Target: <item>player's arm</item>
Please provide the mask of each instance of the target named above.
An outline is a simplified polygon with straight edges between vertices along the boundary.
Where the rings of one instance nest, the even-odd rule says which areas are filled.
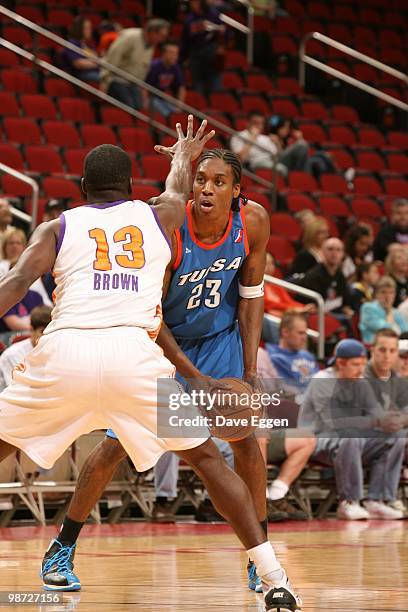
[[[176,126],[179,140],[171,147],[156,145],[154,150],[171,158],[171,168],[165,183],[165,191],[155,199],[153,203],[161,223],[168,236],[172,236],[174,230],[181,226],[184,219],[186,204],[189,198],[192,184],[192,163],[202,152],[206,144],[215,134],[214,129],[205,135],[207,121],[204,120],[194,136],[193,129],[193,115],[188,115],[187,135],[185,137],[179,122]]]
[[[260,341],[264,310],[263,282],[266,260],[266,247],[269,239],[270,229],[270,222],[268,214],[263,207],[253,202],[248,202],[245,212],[249,247],[250,252],[245,259],[240,272],[240,279],[238,313],[238,319],[243,348],[244,370],[244,379],[255,381],[257,374],[257,353]]]
[[[34,281],[53,268],[56,257],[56,247],[60,225],[59,219],[41,224],[34,232],[27,248],[22,254],[13,268],[0,281],[0,318],[25,296],[30,287]]]

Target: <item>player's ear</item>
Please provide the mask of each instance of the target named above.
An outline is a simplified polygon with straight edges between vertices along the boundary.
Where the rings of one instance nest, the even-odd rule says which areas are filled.
[[[83,194],[86,195],[87,195],[87,192],[85,180],[84,178],[81,178],[81,189]]]
[[[240,194],[241,188],[240,184],[238,183],[233,185],[233,198],[238,198]]]

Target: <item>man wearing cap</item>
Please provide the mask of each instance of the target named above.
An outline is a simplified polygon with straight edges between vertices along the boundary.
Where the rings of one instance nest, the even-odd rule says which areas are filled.
[[[403,519],[403,512],[388,505],[395,501],[399,482],[399,476],[404,455],[405,439],[390,436],[401,429],[401,415],[393,410],[385,411],[378,401],[368,381],[363,379],[364,369],[367,363],[367,354],[364,345],[353,339],[346,339],[338,343],[330,366],[313,376],[300,409],[298,426],[311,429],[317,435],[317,444],[313,458],[323,464],[333,466],[339,497],[338,517],[349,520],[374,518],[379,519]],[[364,494],[363,467],[369,467],[368,499],[361,504]]]

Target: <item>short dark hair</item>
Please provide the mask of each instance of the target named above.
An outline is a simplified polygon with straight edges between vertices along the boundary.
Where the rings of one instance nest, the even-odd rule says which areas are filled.
[[[363,275],[369,272],[370,268],[373,266],[377,267],[377,266],[376,262],[364,262],[360,264],[359,264],[356,269],[356,279],[361,282],[363,278]]]
[[[43,306],[38,306],[33,309],[30,314],[30,321],[31,325],[34,330],[41,328],[45,328],[51,321],[51,314],[52,310],[49,306],[41,305]]]
[[[80,15],[76,16],[71,26],[69,34],[72,39],[81,41],[83,37],[83,32],[84,24],[86,21],[90,21],[88,17],[85,15]]]
[[[242,165],[238,156],[230,150],[224,149],[210,149],[204,151],[199,158],[197,164],[197,170],[199,165],[208,159],[213,159],[218,158],[230,166],[233,174],[233,184],[241,184],[242,169]],[[233,211],[239,210],[239,201],[243,196],[240,194],[237,198],[233,198],[231,208]],[[244,197],[244,205],[248,199]]]
[[[132,169],[131,160],[128,154],[121,148],[110,144],[104,144],[96,147],[87,154],[84,164],[84,178],[87,188],[91,187],[95,190],[102,191],[124,187],[130,180],[132,173]]]
[[[279,333],[281,334],[283,329],[291,329],[293,325],[294,319],[299,319],[303,321],[307,324],[307,317],[304,313],[294,309],[287,309],[283,314],[279,327]]]
[[[373,342],[373,346],[375,346],[376,345],[379,338],[382,337],[394,338],[398,340],[399,336],[395,330],[388,328],[382,328],[375,333]]]
[[[149,32],[158,32],[163,29],[170,29],[170,23],[167,21],[163,19],[159,18],[155,18],[148,20],[145,26],[146,31]]]
[[[254,117],[258,117],[259,116],[265,119],[265,118],[264,114],[260,111],[256,110],[252,110],[251,112],[250,110],[247,116],[247,119],[250,120]]]

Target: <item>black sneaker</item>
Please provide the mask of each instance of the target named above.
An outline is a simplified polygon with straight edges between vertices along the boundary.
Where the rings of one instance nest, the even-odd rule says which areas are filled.
[[[40,574],[43,580],[44,589],[50,591],[78,591],[81,587],[80,581],[73,571],[73,566],[76,544],[72,546],[65,546],[56,539],[51,541],[51,543],[43,558],[42,567]]]
[[[278,612],[296,612],[301,611],[302,602],[299,596],[295,594],[287,577],[285,580],[285,586],[275,587],[270,588],[270,589],[265,596],[265,605],[266,611],[275,610]]]
[[[305,512],[291,504],[286,497],[276,500],[269,500],[268,507],[270,506],[276,511],[284,512],[287,516],[287,520],[303,521],[308,520],[308,516]]]
[[[173,503],[168,501],[166,502],[158,503],[156,502],[154,506],[153,511],[151,518],[151,522],[160,523],[175,523],[175,516],[172,511],[172,507]]]
[[[267,511],[268,521],[271,522],[279,522],[289,520],[289,516],[286,512],[279,509],[274,505],[276,503],[271,500],[267,500]]]

